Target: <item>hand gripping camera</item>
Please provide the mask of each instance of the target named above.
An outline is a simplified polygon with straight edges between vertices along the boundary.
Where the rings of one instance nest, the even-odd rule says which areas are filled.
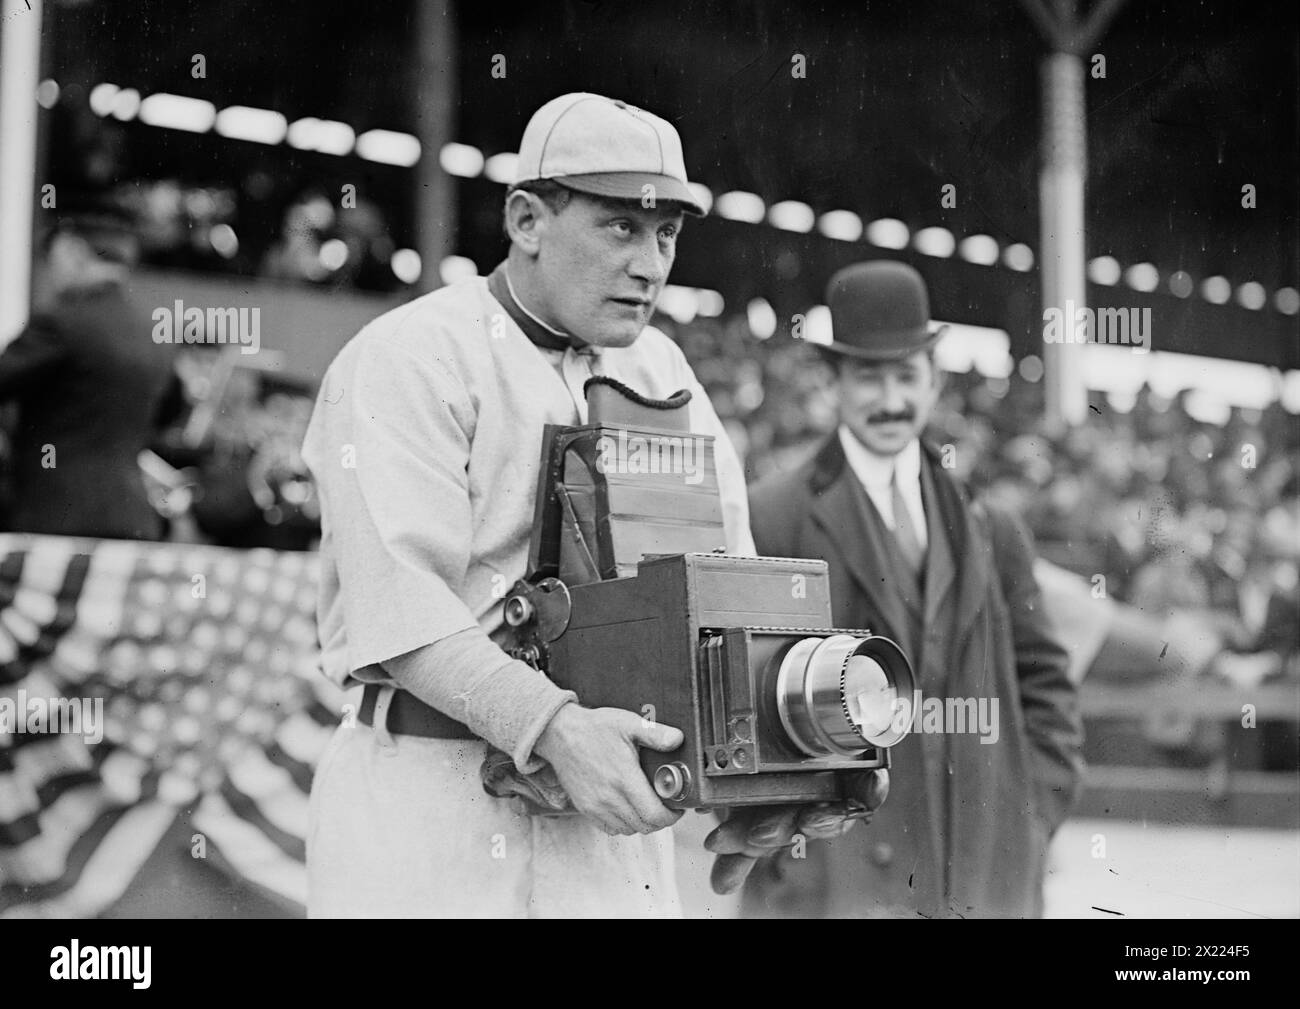
[[[530,662],[591,707],[620,707],[683,730],[685,742],[672,754],[641,750],[641,762],[657,793],[669,807],[686,808],[833,801],[843,798],[840,772],[889,767],[889,749],[909,731],[900,711],[914,689],[910,663],[895,642],[866,631],[832,628],[826,563],[821,561],[727,556],[712,439],[687,431],[687,390],[663,401],[648,400],[609,378],[595,377],[586,384],[590,422],[579,427],[546,426],[527,578],[515,584],[505,601],[505,619],[513,633],[512,655]]]

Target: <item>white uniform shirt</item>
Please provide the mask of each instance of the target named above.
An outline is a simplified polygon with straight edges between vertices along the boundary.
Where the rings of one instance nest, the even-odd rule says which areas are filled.
[[[322,498],[322,581],[318,613],[325,674],[340,685],[353,673],[478,624],[491,635],[502,626],[503,591],[525,575],[544,424],[578,424],[582,382],[593,373],[607,374],[650,397],[665,398],[682,387],[692,390],[691,430],[715,436],[715,453],[729,552],[753,555],[743,472],[726,433],[679,348],[659,330],[648,327],[630,348],[604,348],[597,354],[538,350],[489,293],[484,278],[472,278],[433,293],[375,319],[343,348],[324,378],[302,451]],[[559,374],[547,358],[562,357]]]

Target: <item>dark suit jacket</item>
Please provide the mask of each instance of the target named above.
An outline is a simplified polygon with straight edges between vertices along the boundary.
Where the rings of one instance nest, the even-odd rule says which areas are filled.
[[[13,436],[13,504],[3,526],[17,531],[128,539],[160,539],[164,521],[149,503],[136,456],[152,441],[160,404],[173,377],[172,347],[153,343],[150,316],[133,306],[119,287],[107,285],[68,293],[51,312],[34,315],[27,328],[0,353],[0,399],[20,402],[19,422]]]
[[[808,846],[808,859],[778,859],[756,877],[746,898],[750,912],[816,915],[1033,916],[1041,914],[1041,885],[1047,842],[1077,797],[1082,771],[1082,733],[1075,691],[1067,676],[1067,653],[1049,631],[1032,571],[1033,547],[1028,533],[1017,519],[970,502],[927,447],[923,455],[923,484],[929,541],[923,599],[910,614],[891,569],[891,544],[882,542],[883,523],[845,459],[838,437],[832,436],[808,464],[762,484],[751,492],[751,524],[760,555],[825,559],[829,565],[834,625],[883,633],[908,649],[923,698],[972,698],[998,702],[997,742],[981,742],[980,733],[915,732],[894,748],[891,795],[869,825],[833,842]]]

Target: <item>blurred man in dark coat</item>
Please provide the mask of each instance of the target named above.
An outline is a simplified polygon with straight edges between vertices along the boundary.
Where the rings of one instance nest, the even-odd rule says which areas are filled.
[[[34,312],[27,326],[0,354],[0,401],[18,401],[20,417],[12,437],[12,501],[3,527],[17,531],[107,538],[160,539],[164,533],[164,520],[149,502],[137,457],[154,436],[164,402],[175,376],[169,347],[154,344],[149,314],[132,304],[125,290],[129,272],[140,254],[129,213],[106,200],[84,199],[43,241],[47,304]]]
[[[1050,633],[1032,571],[1033,546],[1019,520],[970,501],[948,473],[939,452],[919,440],[941,388],[925,286],[916,271],[900,263],[874,262],[847,267],[833,278],[829,290],[834,342],[822,350],[837,369],[841,427],[803,467],[765,482],[751,493],[751,525],[760,555],[821,558],[829,562],[834,625],[868,629],[898,641],[912,660],[921,697],[911,734],[893,750],[891,795],[869,827],[809,849],[805,860],[783,856],[760,867],[746,894],[747,913],[846,916],[1039,916],[1047,843],[1075,800],[1081,776],[1081,730],[1074,689],[1067,676],[1067,654]],[[933,717],[935,704],[948,713]]]

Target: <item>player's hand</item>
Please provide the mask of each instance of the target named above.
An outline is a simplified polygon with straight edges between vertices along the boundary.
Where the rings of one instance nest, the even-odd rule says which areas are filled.
[[[717,894],[732,894],[743,884],[758,859],[769,856],[794,843],[796,836],[801,835],[808,840],[828,839],[844,834],[859,820],[867,822],[887,796],[889,788],[888,770],[879,769],[845,774],[845,799],[835,803],[738,808],[704,840],[704,847],[717,855],[711,873],[711,886]]]
[[[524,774],[519,771],[510,755],[489,745],[480,768],[480,776],[485,791],[493,797],[507,799],[519,815],[559,816],[577,813],[550,765],[544,763],[535,773]]]
[[[534,751],[550,764],[577,811],[595,819],[605,832],[616,835],[647,834],[671,825],[681,817],[681,811],[668,809],[653,790],[638,760],[638,746],[668,752],[682,745],[683,735],[679,729],[647,721],[627,710],[612,708],[588,709],[571,703],[560,708],[534,746]]]

